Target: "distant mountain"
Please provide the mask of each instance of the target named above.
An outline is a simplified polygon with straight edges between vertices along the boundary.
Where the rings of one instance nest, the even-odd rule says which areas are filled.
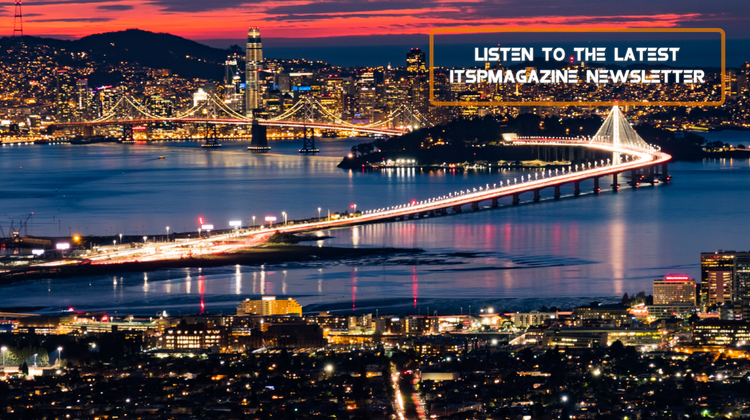
[[[228,49],[220,49],[211,47],[177,36],[165,33],[157,33],[135,29],[128,30],[91,35],[77,40],[64,40],[26,36],[22,38],[26,45],[41,44],[75,53],[85,52],[91,59],[115,65],[122,62],[137,63],[143,66],[158,69],[169,69],[183,77],[191,78],[195,77],[218,80],[224,75],[223,64],[228,55],[235,52],[244,53],[238,46]],[[19,41],[18,38],[0,38],[0,46]],[[61,62],[60,64],[75,64],[71,56],[70,63]]]

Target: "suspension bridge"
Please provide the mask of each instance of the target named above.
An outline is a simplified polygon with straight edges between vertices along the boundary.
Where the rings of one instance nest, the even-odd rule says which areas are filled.
[[[586,138],[521,137],[512,140],[512,144],[521,146],[560,147],[578,148],[589,151],[595,151],[606,158],[570,166],[566,168],[544,169],[509,180],[446,193],[442,195],[398,204],[386,204],[382,207],[371,209],[334,219],[329,217],[290,221],[272,226],[247,227],[239,231],[224,232],[211,237],[178,244],[166,243],[159,247],[159,253],[145,255],[139,250],[115,251],[92,258],[94,264],[99,264],[181,258],[198,254],[224,253],[262,244],[274,233],[296,233],[382,222],[444,216],[450,213],[459,214],[468,205],[474,212],[483,208],[482,202],[488,202],[491,208],[499,207],[499,199],[510,197],[513,206],[521,204],[521,195],[533,195],[533,202],[541,201],[541,190],[552,189],[554,200],[561,199],[561,186],[572,184],[574,197],[582,194],[581,183],[585,181],[593,181],[592,194],[599,194],[604,186],[616,192],[620,189],[619,181],[622,174],[629,174],[630,188],[637,188],[643,183],[669,182],[668,165],[671,156],[648,144],[634,131],[616,105],[594,137]],[[608,187],[602,180],[612,180]]]
[[[134,127],[147,131],[162,124],[167,123],[179,126],[188,125],[205,128],[203,136],[207,145],[223,138],[220,128],[235,128],[239,126],[252,125],[256,120],[259,125],[283,128],[332,131],[391,136],[401,135],[417,127],[433,125],[411,104],[402,104],[378,121],[365,124],[354,123],[340,118],[324,106],[317,98],[310,96],[301,97],[293,106],[279,115],[268,119],[256,119],[243,115],[229,106],[216,95],[211,93],[204,99],[191,108],[174,116],[166,117],[155,114],[144,104],[127,94],[122,95],[102,116],[88,121],[57,123],[48,127],[50,133],[61,130],[75,130],[84,136],[92,136],[96,127],[122,127],[121,141],[130,142],[134,140]]]

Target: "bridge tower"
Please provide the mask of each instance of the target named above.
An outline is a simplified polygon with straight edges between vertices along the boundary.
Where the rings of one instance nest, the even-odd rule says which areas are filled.
[[[205,130],[204,143],[200,146],[206,148],[211,148],[220,147],[223,145],[219,141],[220,138],[219,133],[219,129],[218,125],[214,124],[210,124],[206,122],[205,126]]]
[[[303,147],[299,151],[300,154],[317,154],[320,150],[316,148],[315,143],[315,136],[314,129],[305,125],[303,128]]]
[[[303,127],[303,145],[299,152],[301,154],[316,154],[320,152],[315,146],[315,136],[314,129],[305,124]],[[306,123],[313,122],[315,117],[315,108],[313,103],[308,96],[306,97],[304,107],[304,122]]]
[[[253,153],[265,153],[271,150],[271,146],[268,146],[267,137],[267,127],[263,126],[259,124],[257,119],[254,119],[251,128],[251,145],[247,148]]]
[[[221,147],[222,145],[219,141],[220,138],[218,125],[214,124],[210,124],[208,120],[217,118],[217,110],[215,106],[214,101],[209,98],[203,111],[206,117],[204,143],[201,147],[208,148],[212,148]]]

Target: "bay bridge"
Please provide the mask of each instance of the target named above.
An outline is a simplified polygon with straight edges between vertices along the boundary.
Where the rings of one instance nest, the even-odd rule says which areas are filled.
[[[306,138],[309,130],[317,130],[388,136],[396,136],[401,135],[417,127],[431,125],[412,104],[403,103],[379,121],[362,124],[352,123],[337,116],[326,108],[317,98],[309,96],[302,97],[287,110],[277,116],[266,119],[248,117],[229,107],[217,95],[210,93],[207,97],[188,110],[171,117],[156,115],[141,102],[126,94],[122,95],[104,115],[88,121],[58,123],[48,126],[49,133],[61,130],[75,130],[84,136],[92,136],[96,127],[121,127],[121,142],[134,142],[134,127],[146,131],[147,138],[151,128],[167,123],[180,126],[188,125],[196,127],[203,127],[203,139],[207,145],[216,145],[219,140],[226,138],[221,132],[221,128],[234,128],[251,125],[255,123],[265,126],[303,130]]]
[[[175,244],[167,243],[160,247],[160,253],[149,255],[139,255],[139,250],[116,251],[92,258],[94,264],[109,264],[119,262],[143,261],[184,257],[199,254],[222,253],[263,244],[273,233],[296,233],[382,222],[444,216],[451,213],[461,213],[467,205],[474,211],[481,210],[483,201],[489,203],[491,208],[499,207],[499,198],[510,197],[513,205],[520,205],[522,195],[533,195],[533,202],[541,201],[541,190],[552,189],[554,200],[561,199],[561,186],[572,184],[574,197],[581,194],[581,182],[593,179],[592,193],[599,194],[604,186],[616,192],[621,188],[619,182],[621,174],[629,174],[631,188],[637,188],[643,183],[669,182],[668,165],[671,156],[648,144],[637,134],[626,120],[617,106],[614,106],[595,136],[585,138],[523,137],[512,139],[510,144],[520,146],[563,147],[594,151],[609,157],[561,168],[545,169],[509,180],[446,193],[442,195],[398,204],[384,203],[382,207],[367,210],[335,219],[321,217],[281,223],[274,226],[249,227],[240,231],[224,232],[209,238]],[[612,179],[609,186],[600,183],[601,179]]]

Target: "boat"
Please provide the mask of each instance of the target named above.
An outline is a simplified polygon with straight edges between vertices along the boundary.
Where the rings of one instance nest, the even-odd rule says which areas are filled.
[[[165,159],[165,156],[159,156],[159,159]]]

